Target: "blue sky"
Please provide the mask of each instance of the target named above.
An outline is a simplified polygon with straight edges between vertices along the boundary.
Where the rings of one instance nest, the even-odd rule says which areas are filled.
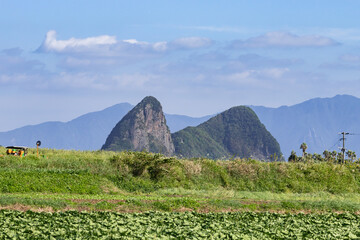
[[[67,121],[87,112],[96,111],[121,102],[138,103],[144,96],[153,95],[160,100],[165,112],[198,116],[219,112],[236,105],[261,105],[273,107],[295,104],[314,97],[331,97],[337,94],[349,94],[359,97],[360,43],[360,1],[353,0],[333,1],[290,1],[242,1],[238,0],[220,1],[66,1],[34,1],[18,0],[6,1],[0,0],[0,109],[4,114],[0,121],[0,132],[23,126],[54,120]]]

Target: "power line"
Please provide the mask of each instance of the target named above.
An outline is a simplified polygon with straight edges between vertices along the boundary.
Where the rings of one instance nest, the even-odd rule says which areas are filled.
[[[359,133],[349,133],[349,135],[360,135]]]
[[[339,140],[337,138],[335,142],[330,148],[327,149],[331,150],[337,145],[339,144]]]

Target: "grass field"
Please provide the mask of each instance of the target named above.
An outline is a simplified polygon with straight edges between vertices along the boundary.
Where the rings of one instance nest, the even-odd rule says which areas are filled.
[[[312,221],[318,217],[320,224],[330,213],[335,225],[340,224],[332,236],[328,228],[320,227],[324,232],[311,232],[305,237],[323,236],[314,238],[334,239],[338,236],[353,238],[360,237],[360,233],[355,226],[347,223],[347,217],[356,219],[360,210],[360,166],[356,163],[341,165],[329,163],[294,163],[276,162],[270,163],[244,159],[221,160],[168,158],[157,154],[126,152],[117,153],[100,151],[90,152],[53,150],[42,149],[38,158],[34,149],[30,149],[29,155],[23,158],[8,156],[0,156],[0,215],[19,216],[31,219],[45,219],[50,212],[54,216],[63,213],[73,217],[73,211],[99,214],[105,211],[124,215],[132,219],[139,214],[153,213],[158,217],[174,218],[193,217],[189,213],[203,214],[199,223],[201,228],[207,228],[202,221],[211,215],[220,220],[225,213],[234,214],[235,218],[243,219],[251,216],[259,220],[253,221],[254,232],[243,235],[230,235],[236,231],[225,230],[224,234],[230,239],[262,237],[272,239],[281,238],[281,232],[264,234],[272,229],[258,229],[256,223],[260,226],[270,219],[275,223],[280,219],[294,219],[302,224],[311,224],[306,228],[313,228]],[[298,233],[292,226],[284,224],[287,232],[295,239]],[[127,236],[131,239],[142,234],[136,231]],[[86,231],[96,235],[82,235],[82,237],[97,236],[94,229]],[[219,220],[215,229],[224,229]],[[72,226],[65,226],[63,230],[64,235]],[[149,238],[166,235],[157,235],[152,231]],[[230,219],[229,225],[240,227]],[[168,233],[172,236],[172,229],[167,229]],[[5,233],[5,229],[0,227],[0,232]],[[13,223],[9,222],[6,232]],[[0,148],[0,152],[5,152],[5,148]],[[35,214],[25,214],[29,210]],[[14,232],[10,231],[9,240]],[[212,231],[205,231],[204,236]],[[343,215],[345,222],[341,223]],[[276,215],[262,215],[266,213]],[[126,235],[118,235],[122,238]]]

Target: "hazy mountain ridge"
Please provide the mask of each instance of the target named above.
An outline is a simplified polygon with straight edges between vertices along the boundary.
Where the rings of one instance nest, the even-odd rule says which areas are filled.
[[[302,151],[299,148],[302,142],[306,142],[308,146],[308,152],[316,152],[321,154],[325,150],[338,150],[340,135],[337,134],[342,131],[346,131],[352,133],[360,133],[360,99],[349,95],[338,95],[331,98],[317,98],[311,99],[302,103],[291,106],[284,106],[277,108],[271,108],[252,106],[251,107],[257,114],[267,128],[279,142],[284,155],[288,156],[292,149],[299,153]],[[360,153],[360,138],[356,136],[349,136],[345,147]]]
[[[105,109],[101,111],[94,112],[83,115],[68,122],[47,122],[37,125],[27,126],[6,132],[0,133],[0,144],[5,146],[8,145],[17,145],[34,146],[37,140],[42,140],[42,147],[49,148],[65,149],[88,150],[98,150],[104,142],[111,129],[116,123],[114,119],[120,119],[133,107],[128,103],[121,103]]]

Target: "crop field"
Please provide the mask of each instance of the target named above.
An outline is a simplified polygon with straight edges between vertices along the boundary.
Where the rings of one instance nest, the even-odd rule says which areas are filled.
[[[1,225],[0,230],[3,239],[25,238],[40,239],[54,239],[59,238],[80,239],[157,239],[358,239],[360,235],[360,216],[352,214],[327,214],[319,215],[264,213],[253,213],[249,212],[237,213],[212,213],[204,214],[191,212],[179,213],[167,213],[151,212],[131,214],[122,214],[111,212],[96,212],[88,213],[70,212],[48,213],[1,211],[0,216]]]
[[[42,149],[38,158],[34,149],[30,149],[28,157],[0,156],[0,235],[0,239],[53,239],[145,239],[333,239],[360,239],[360,163],[348,163],[343,165],[330,163],[291,163],[277,162],[269,163],[243,159],[221,160],[168,158],[157,154],[126,152],[119,153],[98,151],[92,152],[68,151]]]

